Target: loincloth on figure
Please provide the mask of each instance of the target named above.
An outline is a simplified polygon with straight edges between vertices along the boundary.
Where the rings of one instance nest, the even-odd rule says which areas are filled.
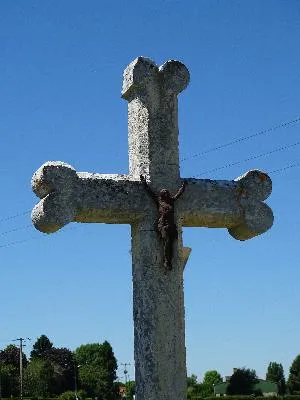
[[[163,240],[168,239],[174,240],[178,238],[178,232],[177,228],[175,224],[164,224],[159,222],[161,221],[158,221],[157,226],[157,231]]]

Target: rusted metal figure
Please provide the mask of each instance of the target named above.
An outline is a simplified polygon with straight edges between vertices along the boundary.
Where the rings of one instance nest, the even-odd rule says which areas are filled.
[[[158,209],[158,217],[155,226],[156,226],[156,230],[162,240],[164,249],[164,265],[167,270],[171,270],[172,268],[173,242],[178,238],[178,234],[177,227],[175,223],[174,203],[183,193],[187,184],[187,181],[184,181],[182,185],[173,197],[170,193],[168,189],[163,189],[157,194],[153,191],[147,183],[145,177],[141,174],[140,179],[148,193],[154,201]]]

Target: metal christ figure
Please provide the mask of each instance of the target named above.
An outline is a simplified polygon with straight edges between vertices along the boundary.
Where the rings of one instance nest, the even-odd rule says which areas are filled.
[[[142,175],[140,175],[141,182],[143,183],[148,193],[154,201],[158,209],[158,217],[156,223],[156,229],[163,242],[164,250],[164,265],[167,270],[171,270],[172,268],[173,242],[178,238],[178,234],[177,227],[175,223],[174,206],[175,201],[182,195],[184,191],[187,184],[187,181],[184,180],[182,185],[173,197],[170,193],[169,190],[165,189],[160,190],[159,194],[156,194],[150,187],[147,183],[145,177]]]

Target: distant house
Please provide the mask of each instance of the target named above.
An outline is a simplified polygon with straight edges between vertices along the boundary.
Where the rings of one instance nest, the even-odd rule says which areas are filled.
[[[272,382],[260,379],[258,379],[258,381],[255,386],[254,389],[256,391],[261,391],[262,395],[266,397],[271,396],[277,396],[278,394],[278,388],[277,384]],[[215,396],[219,397],[222,396],[226,396],[226,393],[229,382],[228,381],[230,377],[226,377],[226,381],[221,383],[217,384],[214,385],[214,392]]]

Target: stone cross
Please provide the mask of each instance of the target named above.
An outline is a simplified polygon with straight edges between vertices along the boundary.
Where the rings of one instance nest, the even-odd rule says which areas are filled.
[[[186,398],[186,367],[183,280],[183,268],[188,256],[188,249],[184,249],[182,243],[182,227],[198,227],[227,228],[231,236],[239,240],[247,240],[266,231],[273,225],[273,215],[271,209],[263,202],[271,192],[271,179],[264,173],[254,169],[233,181],[187,178],[188,184],[184,193],[175,205],[175,216],[179,234],[173,249],[172,271],[166,271],[163,265],[163,251],[160,239],[154,228],[154,222],[157,217],[157,209],[140,180],[140,174],[144,175],[153,190],[158,191],[165,188],[174,193],[182,183],[180,176],[178,140],[178,110],[177,95],[186,88],[189,82],[189,72],[183,64],[177,61],[168,61],[160,67],[148,58],[138,57],[124,71],[122,97],[128,101],[129,159],[129,175],[119,175],[78,172],[71,166],[62,162],[46,162],[37,170],[32,179],[33,190],[41,200],[33,209],[32,222],[38,230],[48,233],[54,232],[71,222],[131,224],[132,237],[132,259],[135,375],[137,400],[182,400]]]

